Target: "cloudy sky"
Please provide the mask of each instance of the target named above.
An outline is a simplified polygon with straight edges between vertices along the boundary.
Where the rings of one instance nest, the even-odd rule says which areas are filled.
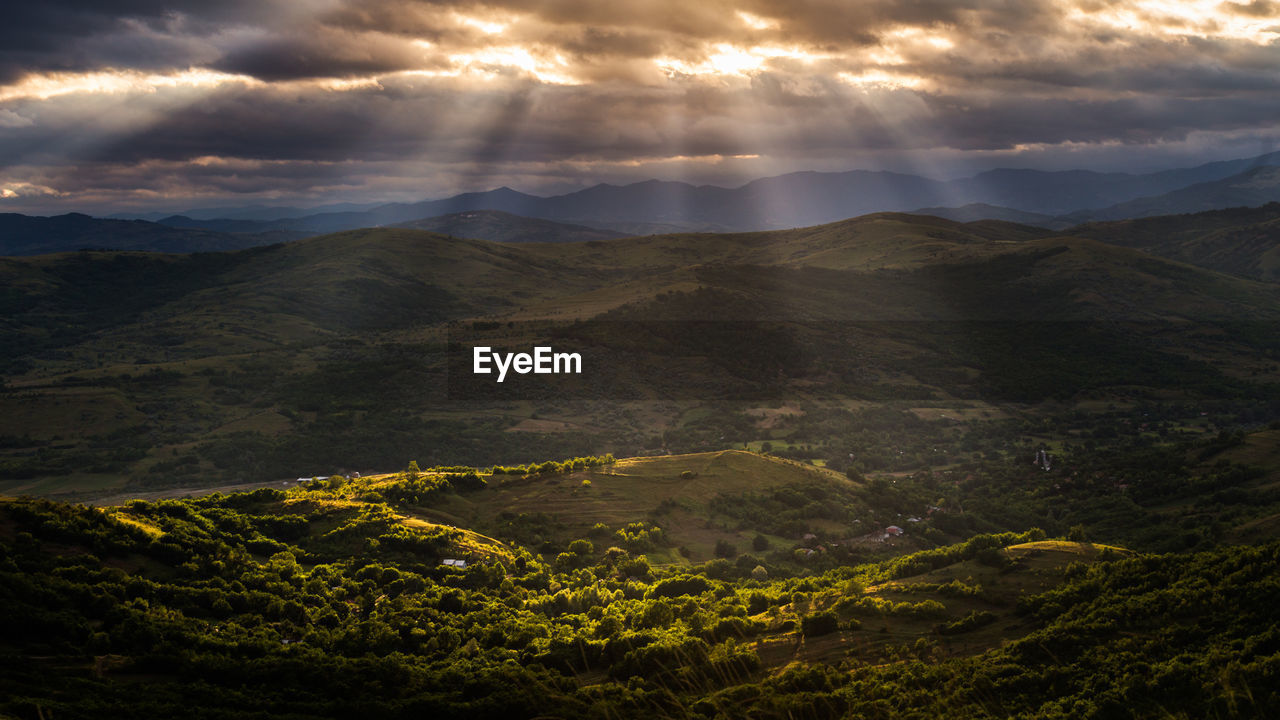
[[[164,209],[233,204],[302,204],[420,199],[504,185],[543,195],[589,185],[657,177],[728,185],[793,170],[895,169],[943,178],[993,166],[1154,169],[1280,150],[1280,2],[1193,0],[497,0],[480,3],[444,0],[47,0],[7,6],[0,28],[0,211]]]

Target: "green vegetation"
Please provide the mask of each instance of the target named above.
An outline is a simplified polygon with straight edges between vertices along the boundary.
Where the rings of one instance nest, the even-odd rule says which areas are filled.
[[[0,493],[0,540],[0,716],[241,717],[954,718],[1264,717],[1280,714],[1275,563],[1280,557],[1280,297],[1276,285],[1219,274],[1117,246],[1010,225],[881,214],[826,226],[768,233],[652,237],[604,242],[498,245],[403,229],[365,229],[227,255],[162,256],[97,252],[0,261],[6,322],[0,330]],[[529,347],[539,342],[583,351],[590,374],[534,382],[467,384],[467,346]]]
[[[1042,538],[1042,532],[988,536],[891,561],[796,576],[774,565],[767,580],[720,560],[693,567],[654,568],[640,555],[578,538],[551,562],[530,551],[416,520],[379,501],[340,501],[332,488],[301,488],[97,509],[27,499],[0,504],[0,596],[4,603],[0,713],[26,716],[160,716],[197,711],[201,717],[279,716],[324,717],[373,712],[382,716],[487,717],[550,715],[582,717],[699,717],[988,716],[1099,717],[1115,714],[1163,718],[1173,709],[1199,717],[1254,717],[1280,711],[1273,629],[1278,620],[1273,572],[1280,546],[1224,547],[1193,555],[1140,555]],[[996,568],[983,559],[989,549],[1005,560]],[[466,567],[441,564],[462,555]]]
[[[1280,280],[1280,250],[1271,239],[1280,220],[1280,203],[1269,202],[1257,207],[1240,207],[1190,214],[1165,215],[1107,222],[1088,223],[1071,229],[1071,233],[1126,247],[1139,248],[1160,256],[1246,277],[1272,281]]]
[[[700,452],[744,446],[856,472],[909,471],[967,460],[973,451],[957,446],[956,421],[978,432],[990,417],[1026,421],[1061,415],[1074,407],[1145,404],[1192,426],[1208,404],[1213,432],[1249,423],[1242,410],[1272,418],[1280,400],[1280,368],[1273,326],[1280,301],[1273,285],[1213,273],[1126,249],[1004,223],[961,224],[935,218],[879,214],[819,227],[764,233],[633,238],[619,241],[504,245],[392,228],[358,230],[233,253],[174,256],[94,252],[0,261],[7,321],[0,333],[5,378],[0,400],[0,479],[5,491],[85,498],[90,488],[110,488],[109,494],[203,488],[347,472],[387,472],[414,458],[427,465],[520,465],[536,458]],[[588,374],[558,381],[467,386],[454,366],[472,340],[503,347],[555,344],[587,352]]]

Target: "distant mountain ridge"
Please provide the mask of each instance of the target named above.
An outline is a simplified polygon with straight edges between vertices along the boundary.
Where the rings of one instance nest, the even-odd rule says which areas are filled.
[[[92,248],[178,252],[233,250],[351,229],[392,226],[413,227],[462,237],[507,242],[547,242],[689,232],[733,232],[810,227],[877,212],[907,212],[961,221],[1001,220],[1063,231],[1084,223],[1262,205],[1280,200],[1280,152],[1251,158],[1146,174],[1000,169],[957,180],[942,181],[901,173],[858,170],[838,173],[802,172],[755,180],[737,188],[652,180],[622,186],[603,184],[559,196],[539,197],[505,187],[415,203],[390,203],[373,207],[345,204],[327,206],[328,211],[299,216],[299,208],[228,208],[226,217],[208,217],[216,208],[156,218],[156,222],[93,218],[77,214],[46,218],[0,215],[0,254],[23,255]],[[1253,265],[1222,261],[1221,268],[1241,268],[1250,277],[1271,277]],[[287,217],[260,219],[271,212],[287,212]]]
[[[1280,165],[1262,165],[1222,179],[1198,183],[1159,195],[1141,197],[1092,212],[1075,213],[1066,217],[1070,219],[1086,219],[1090,221],[1099,221],[1193,213],[1237,207],[1255,207],[1274,202],[1280,202]]]
[[[1235,179],[1280,164],[1280,152],[1256,157],[1143,174],[1073,170],[996,169],[949,181],[887,171],[799,172],[754,180],[736,188],[652,180],[622,186],[606,184],[544,198],[505,187],[413,203],[389,203],[366,209],[355,206],[331,206],[300,216],[293,210],[274,219],[262,219],[262,208],[231,210],[222,218],[207,217],[206,211],[156,219],[167,225],[233,232],[286,230],[314,234],[395,224],[470,211],[487,210],[632,234],[686,231],[752,231],[811,226],[874,212],[933,212],[978,205],[986,210],[945,214],[956,219],[1003,219],[1026,222],[1038,215],[1047,217],[1033,224],[1057,228],[1089,220],[1256,204],[1280,197],[1250,189]],[[1223,182],[1226,189],[1201,200],[1189,188]],[[1151,201],[1184,190],[1190,194]],[[1180,208],[1178,202],[1194,203],[1194,207]]]
[[[268,221],[285,218],[297,218],[324,212],[368,211],[385,203],[379,202],[371,203],[338,203],[314,207],[274,206],[257,205],[234,207],[193,208],[179,212],[117,213],[107,216],[107,219],[140,219],[154,222],[176,215],[196,220],[230,219],[237,220]]]
[[[0,214],[0,256],[24,256],[83,250],[107,250],[178,253],[231,251],[295,240],[315,234],[291,228],[285,223],[265,223],[249,220],[198,220],[185,216],[170,216],[160,221],[104,219],[73,213],[52,217]],[[623,237],[625,233],[523,217],[497,211],[478,210],[410,221],[396,226],[430,231],[445,235],[498,242],[553,242],[607,240]]]
[[[88,249],[182,253],[236,250],[294,240],[303,235],[284,229],[262,230],[237,234],[190,228],[172,227],[142,220],[122,220],[95,218],[77,213],[48,217],[36,217],[9,213],[0,215],[0,255],[11,256],[44,254]]]

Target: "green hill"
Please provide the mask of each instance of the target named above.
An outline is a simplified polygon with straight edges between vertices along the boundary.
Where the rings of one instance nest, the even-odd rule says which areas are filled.
[[[0,256],[27,256],[83,250],[101,250],[174,253],[216,252],[231,251],[284,242],[303,237],[305,233],[283,230],[252,232],[218,232],[189,228],[181,228],[140,220],[100,219],[77,213],[49,217],[29,216],[11,213],[0,213]]]
[[[382,717],[685,717],[717,715],[771,718],[865,716],[991,717],[993,707],[1009,716],[1088,717],[1117,712],[1155,718],[1176,710],[1200,717],[1258,717],[1280,710],[1269,633],[1277,621],[1272,572],[1280,547],[1224,548],[1193,555],[1136,555],[1121,549],[1045,539],[1041,533],[986,535],[883,562],[798,574],[771,562],[659,567],[622,547],[602,550],[585,538],[571,542],[554,559],[456,528],[422,522],[380,501],[339,501],[340,486],[314,482],[311,487],[97,509],[33,500],[0,502],[0,598],[4,603],[0,712],[15,716],[167,716],[197,708],[202,717],[280,716],[319,717],[375,712]]]
[[[950,718],[1267,717],[1280,714],[1275,568],[1280,534],[1280,285],[1266,281],[1265,225],[1266,209],[1083,227],[1066,234],[999,221],[968,222],[886,213],[798,230],[503,244],[399,227],[356,230],[231,253],[175,254],[84,252],[0,259],[0,363],[0,715],[12,717],[223,717]],[[472,346],[512,350],[546,345],[583,354],[582,374],[492,379],[471,374]]]
[[[839,505],[838,519],[861,515],[868,527],[814,517],[813,530],[823,530],[825,537],[842,539],[869,532],[872,516],[861,497],[861,487],[841,474],[787,460],[740,451],[719,452],[623,459],[605,466],[530,478],[512,478],[501,474],[484,476],[485,486],[473,492],[442,495],[421,506],[411,505],[421,516],[468,527],[482,528],[498,536],[521,540],[533,547],[560,546],[575,538],[588,536],[645,552],[655,561],[685,563],[715,558],[718,546],[723,554],[751,553],[756,536],[763,536],[769,548],[790,547],[811,529],[807,523],[781,535],[778,527],[754,526],[718,509],[725,503],[745,496],[778,491],[809,493]],[[367,483],[379,488],[380,476],[356,484],[349,492],[358,497]],[[662,528],[661,534],[634,539],[658,523]],[[393,489],[401,475],[382,476]],[[615,530],[635,524],[634,528],[617,535]],[[814,501],[806,496],[801,505]]]
[[[624,237],[623,233],[589,227],[520,216],[493,210],[476,210],[398,223],[394,226],[423,230],[452,236],[501,242],[582,242],[608,240]]]
[[[1197,213],[1084,224],[1070,229],[1071,234],[1097,239],[1115,245],[1143,250],[1155,255],[1241,276],[1274,282],[1280,278],[1280,204],[1272,202],[1258,207],[1242,207]]]
[[[236,253],[171,256],[119,253],[80,253],[3,260],[5,393],[0,394],[0,472],[12,492],[115,494],[121,487],[212,486],[332,473],[338,470],[387,471],[415,458],[427,464],[517,463],[548,456],[706,451],[776,440],[799,458],[845,465],[849,451],[836,448],[874,431],[855,415],[877,405],[902,413],[924,405],[995,417],[1152,401],[1180,403],[1187,422],[1199,417],[1193,403],[1271,403],[1279,375],[1272,324],[1280,311],[1280,290],[1273,284],[1233,277],[1106,243],[998,221],[960,222],[885,212],[817,227],[764,233],[672,235],[589,242],[501,244],[391,228],[356,230]],[[514,349],[557,343],[585,353],[589,373],[554,380],[465,383],[472,344]],[[940,423],[917,435],[915,460],[890,463],[899,470],[924,468],[920,450],[958,458],[960,433]],[[787,404],[808,410],[763,429],[756,413]],[[830,417],[822,427],[803,418]]]

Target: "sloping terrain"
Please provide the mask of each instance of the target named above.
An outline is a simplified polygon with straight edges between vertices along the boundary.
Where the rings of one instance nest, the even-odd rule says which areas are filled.
[[[398,223],[397,227],[425,230],[444,235],[500,242],[582,242],[613,239],[623,237],[622,233],[582,226],[524,217],[498,211],[478,210]]]
[[[110,489],[126,482],[238,483],[352,469],[386,471],[414,457],[434,464],[498,462],[611,450],[722,449],[755,426],[742,410],[718,408],[681,420],[695,404],[728,398],[773,404],[787,397],[841,403],[1043,403],[1158,396],[1187,401],[1270,397],[1275,338],[1264,329],[1280,315],[1278,286],[1205,270],[1115,245],[1000,221],[961,222],[899,214],[878,214],[811,228],[759,233],[671,235],[569,243],[493,243],[396,228],[356,230],[236,253],[178,256],[84,252],[4,261],[6,393],[0,399],[0,451],[8,479]],[[472,344],[525,350],[536,344],[568,346],[585,354],[585,375],[466,384]]]
[[[989,718],[994,704],[1005,714],[1061,718],[1103,714],[1120,708],[1150,717],[1166,712],[1173,692],[1179,708],[1196,716],[1257,717],[1280,709],[1274,681],[1274,544],[1180,555],[1139,555],[1120,548],[1044,538],[1043,532],[987,534],[880,562],[802,574],[774,555],[659,567],[642,555],[579,538],[539,553],[471,531],[422,521],[392,501],[342,499],[341,484],[314,482],[295,489],[98,509],[33,500],[0,501],[0,598],[4,603],[0,712],[17,716],[168,716],[192,709],[211,719],[256,714],[323,717],[350,710],[392,717],[604,716],[685,718],[716,713],[770,719],[880,714]]]
[[[37,217],[6,213],[0,215],[0,256],[23,256],[82,250],[140,251],[174,253],[219,252],[236,250],[289,241],[302,237],[303,233],[287,230],[253,228],[243,232],[225,232],[175,227],[139,220],[100,219],[76,213],[52,217]]]
[[[414,203],[389,203],[374,207],[330,206],[309,212],[288,208],[229,208],[223,213],[195,209],[186,217],[145,216],[178,226],[241,232],[287,230],[309,235],[409,222],[417,219],[479,211],[496,211],[629,233],[759,231],[820,224],[866,213],[908,211],[913,208],[970,205],[979,217],[1021,221],[1038,216],[1078,215],[1076,223],[1099,211],[1098,219],[1181,212],[1246,204],[1258,197],[1235,189],[1209,190],[1222,180],[1277,162],[1278,153],[1142,174],[1080,170],[1051,171],[1001,168],[947,181],[887,171],[798,172],[755,180],[735,188],[649,180],[622,186],[603,184],[551,197],[532,196],[506,187]],[[1232,180],[1219,187],[1235,187]]]
[[[1084,224],[1070,229],[1071,234],[1095,239],[1115,245],[1143,250],[1155,255],[1235,275],[1273,282],[1280,280],[1280,203],[1273,202],[1257,207],[1240,207],[1196,213]]]
[[[1252,167],[1236,175],[1211,181],[1198,183],[1162,194],[1134,199],[1098,210],[1071,214],[1079,218],[1099,221],[1201,212],[1211,210],[1242,207],[1252,207],[1280,201],[1280,167],[1271,164]]]

